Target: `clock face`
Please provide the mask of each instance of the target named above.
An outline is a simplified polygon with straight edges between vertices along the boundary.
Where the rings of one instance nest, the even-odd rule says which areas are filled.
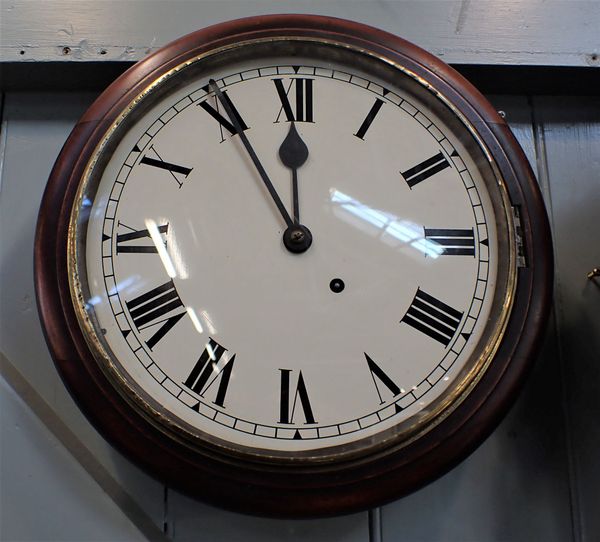
[[[335,44],[283,42],[223,52],[178,67],[140,93],[107,133],[92,157],[72,215],[72,290],[80,323],[102,369],[123,395],[156,424],[190,440],[263,458],[309,457],[329,459],[346,454],[360,454],[422,434],[458,405],[488,367],[503,331],[512,300],[516,264],[511,215],[501,179],[475,131],[445,99],[410,73]]]

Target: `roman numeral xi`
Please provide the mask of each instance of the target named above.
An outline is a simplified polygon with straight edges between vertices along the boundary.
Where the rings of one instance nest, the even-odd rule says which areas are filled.
[[[446,346],[449,344],[457,330],[463,315],[463,313],[453,308],[427,293],[419,288],[409,308],[401,322],[406,324]]]

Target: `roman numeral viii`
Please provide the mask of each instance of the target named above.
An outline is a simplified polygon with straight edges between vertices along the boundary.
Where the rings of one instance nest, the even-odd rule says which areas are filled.
[[[210,338],[204,350],[183,384],[200,396],[204,396],[205,392],[214,384],[217,379],[221,379],[220,380],[214,404],[223,407],[235,359],[235,353],[229,360],[224,354],[228,350]]]
[[[475,256],[475,241],[473,228],[467,229],[442,229],[424,228],[424,234],[426,239],[438,245],[441,249],[441,255]]]
[[[462,319],[463,313],[453,308],[427,293],[419,288],[408,310],[401,321],[446,346],[450,343]]]
[[[172,280],[171,280],[137,297],[130,301],[126,302],[127,307],[134,324],[139,331],[160,326],[146,342],[146,343],[151,350],[174,326],[186,313],[186,310],[178,311],[179,308],[183,307],[183,303],[179,297]]]
[[[285,112],[287,121],[292,122],[313,122],[313,80],[304,78],[295,78],[290,80],[286,87],[282,79],[273,79],[281,105],[282,104],[275,122],[279,122],[282,112]]]
[[[400,173],[410,188],[418,184],[450,166],[449,162],[446,159],[441,151],[439,153],[409,169]]]
[[[316,423],[310,403],[304,379],[301,370],[298,374],[298,379],[296,389],[293,395],[293,401],[290,392],[292,370],[286,369],[280,369],[281,376],[280,399],[280,416],[279,423],[284,424],[290,424],[294,423],[294,416],[298,400],[303,411],[306,425]]]

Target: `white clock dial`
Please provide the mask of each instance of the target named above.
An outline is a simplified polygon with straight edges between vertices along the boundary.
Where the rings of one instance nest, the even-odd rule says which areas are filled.
[[[429,90],[389,84],[346,64],[298,57],[241,61],[207,74],[185,79],[136,118],[128,119],[127,129],[104,166],[91,205],[84,250],[87,308],[115,370],[144,403],[157,406],[172,424],[226,446],[275,454],[301,451],[325,456],[332,447],[367,447],[426,420],[471,381],[484,356],[483,345],[490,338],[490,318],[498,297],[498,200],[485,156],[466,127],[441,105],[431,110]],[[298,254],[283,243],[284,232],[295,218],[312,233],[312,244]],[[237,130],[246,137],[286,212],[279,209]],[[294,176],[298,197],[294,204]]]

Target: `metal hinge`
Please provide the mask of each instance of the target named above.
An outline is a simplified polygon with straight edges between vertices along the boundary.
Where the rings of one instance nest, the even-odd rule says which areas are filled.
[[[522,222],[521,219],[520,210],[518,206],[513,206],[512,208],[514,225],[516,249],[517,255],[517,267],[527,267],[526,251],[523,236]]]

